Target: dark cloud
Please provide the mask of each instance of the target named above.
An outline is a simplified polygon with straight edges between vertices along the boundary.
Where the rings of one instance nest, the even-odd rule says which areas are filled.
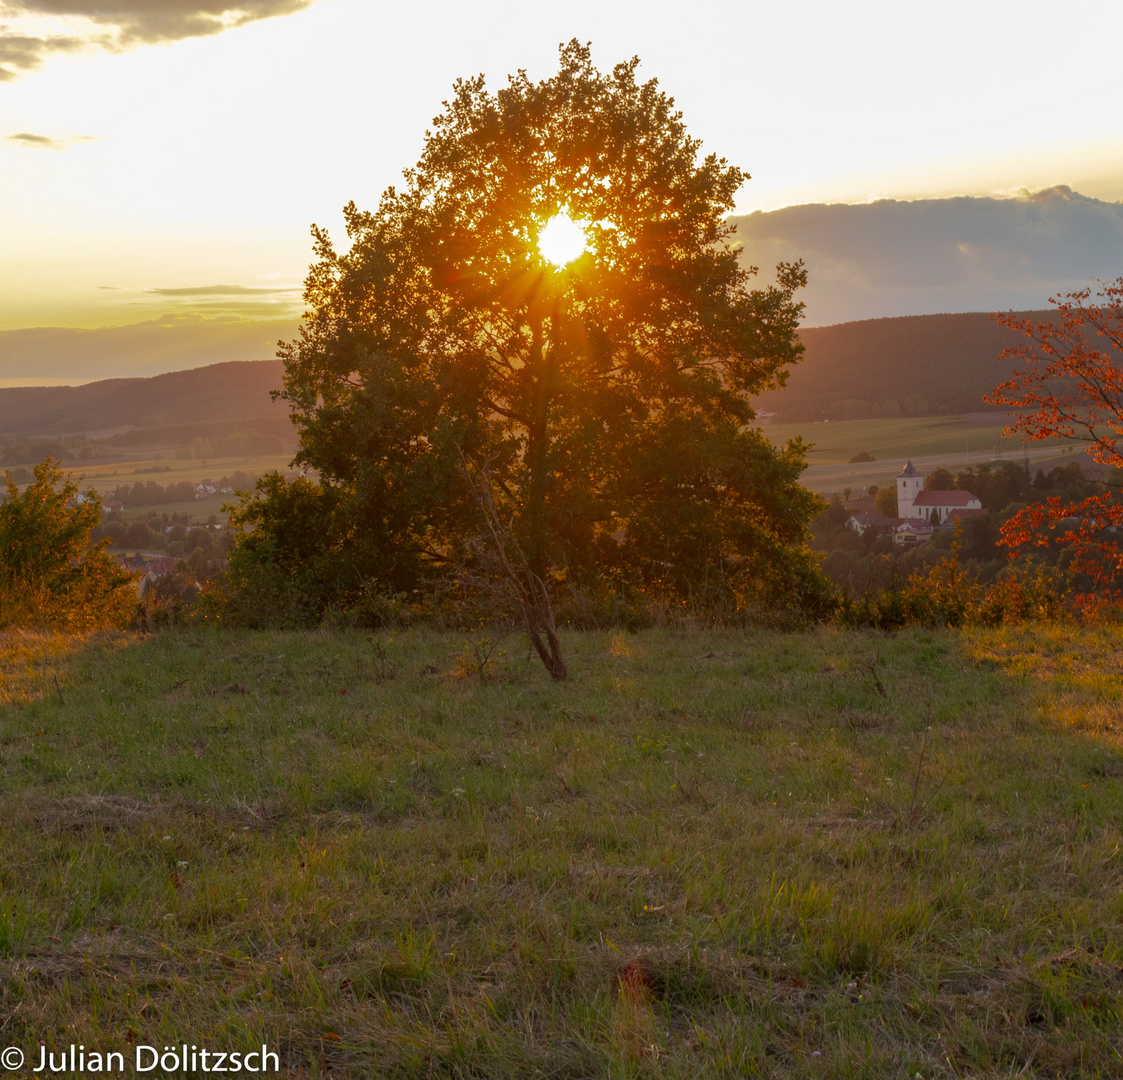
[[[734,219],[747,262],[765,269],[782,259],[804,258],[811,281],[804,295],[809,326],[896,315],[1045,308],[1048,296],[1083,287],[1092,278],[1114,279],[1123,273],[1123,203],[1105,203],[1060,186],[1007,199],[969,197],[911,201],[883,200],[863,205],[804,205]]]
[[[163,41],[211,35],[233,27],[271,17],[287,15],[308,7],[315,0],[7,0],[9,8],[16,12],[63,16],[79,16],[115,30],[122,44]]]
[[[29,133],[18,133],[6,137],[11,141],[30,146],[54,149],[64,148],[65,143],[47,136]]]
[[[80,17],[109,32],[93,32],[85,36],[37,37],[17,34],[10,26],[0,25],[0,81],[10,80],[37,68],[53,53],[94,47],[116,50],[136,45],[213,35],[254,21],[291,14],[309,7],[318,0],[0,0],[0,15],[15,17],[22,15]]]
[[[23,132],[7,136],[8,140],[24,146],[43,149],[61,150],[68,149],[74,144],[92,141],[96,141],[96,137],[88,136],[78,136],[67,138],[57,138],[31,133]]]
[[[21,35],[10,32],[10,27],[0,24],[0,82],[17,79],[22,74],[38,68],[51,54],[76,52],[92,44],[104,44],[104,38],[85,39],[66,36],[40,37]],[[0,8],[0,15],[5,12]]]

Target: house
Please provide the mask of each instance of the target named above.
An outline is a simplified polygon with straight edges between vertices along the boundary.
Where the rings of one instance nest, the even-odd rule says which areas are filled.
[[[969,508],[967,509],[953,510],[944,520],[942,524],[947,525],[953,525],[956,523],[972,517],[985,517],[989,511],[982,508]]]
[[[875,536],[886,536],[891,538],[895,544],[912,544],[930,539],[935,531],[935,526],[929,521],[919,518],[888,518],[866,513],[852,515],[847,524],[861,535],[872,530]]]
[[[903,518],[919,518],[937,525],[946,524],[950,515],[958,511],[977,511],[985,513],[980,500],[972,492],[959,490],[923,490],[924,476],[909,461],[897,478],[898,514]]]
[[[935,532],[935,526],[930,522],[917,518],[902,519],[892,530],[892,539],[895,544],[904,546],[917,544],[931,539]]]
[[[900,523],[901,519],[884,517],[871,512],[859,512],[851,515],[847,522],[847,526],[862,535],[868,531],[873,529],[874,535],[891,535],[894,528]]]

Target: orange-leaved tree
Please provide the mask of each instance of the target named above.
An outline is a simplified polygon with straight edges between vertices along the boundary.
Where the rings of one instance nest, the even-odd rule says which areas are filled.
[[[1057,313],[1043,321],[1009,315],[995,315],[997,322],[1023,333],[1029,342],[1004,350],[999,359],[1016,361],[1018,368],[984,400],[1018,411],[1006,433],[1019,433],[1028,441],[1058,437],[1085,445],[1087,454],[1102,466],[1123,467],[1123,279],[1050,299]],[[1074,596],[1078,607],[1088,613],[1123,601],[1123,550],[1119,531],[1123,526],[1123,500],[1117,487],[1106,486],[1104,491],[1071,503],[1055,497],[1022,509],[1002,526],[1002,541],[1015,553],[1026,548],[1063,545],[1069,549],[1068,567],[1082,586]]]
[[[93,542],[90,534],[101,518],[101,500],[93,488],[81,493],[78,484],[49,457],[35,468],[32,481],[21,492],[9,473],[5,473],[6,495],[0,499],[0,628],[13,625],[43,627],[71,631],[85,631],[126,622],[136,606],[135,577],[120,567],[104,550],[109,541]]]

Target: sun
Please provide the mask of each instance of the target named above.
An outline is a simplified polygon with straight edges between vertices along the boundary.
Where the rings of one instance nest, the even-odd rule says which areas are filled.
[[[564,211],[551,218],[540,231],[538,239],[538,249],[543,258],[553,265],[560,268],[576,260],[587,250],[588,240],[585,231],[589,222],[575,221]]]

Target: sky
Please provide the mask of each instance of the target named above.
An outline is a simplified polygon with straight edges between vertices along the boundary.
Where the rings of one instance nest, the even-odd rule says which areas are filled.
[[[458,78],[483,73],[494,90],[520,67],[537,79],[554,74],[561,41],[588,40],[601,70],[638,54],[641,72],[675,97],[691,135],[752,175],[737,198],[740,215],[810,204],[850,204],[963,196],[1012,198],[1060,185],[1107,204],[1123,200],[1123,116],[1118,107],[1117,44],[1123,31],[1123,5],[1116,0],[1072,0],[1064,6],[1032,0],[961,0],[905,5],[887,0],[696,1],[688,5],[585,0],[532,7],[516,2],[396,4],[359,0],[0,0],[0,384],[67,382],[199,365],[201,359],[267,358],[300,317],[300,285],[311,258],[309,227],[313,221],[341,234],[341,208],[349,199],[366,208],[419,157],[425,131]]]

